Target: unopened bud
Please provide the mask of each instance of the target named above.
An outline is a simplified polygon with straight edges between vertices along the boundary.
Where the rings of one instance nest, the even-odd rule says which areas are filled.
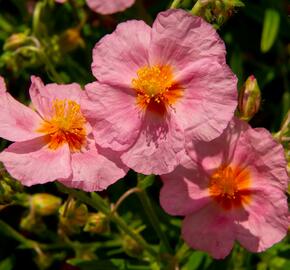
[[[130,236],[126,235],[125,235],[123,239],[122,244],[124,250],[129,256],[136,257],[140,257],[142,254],[144,250],[143,246],[142,246],[132,238]]]
[[[2,181],[0,183],[0,204],[7,203],[9,203],[11,200],[11,195],[13,194],[13,190],[12,189],[6,182]]]
[[[26,45],[27,41],[27,37],[28,37],[26,33],[17,33],[13,34],[9,37],[8,38],[5,42],[4,46],[3,47],[4,50],[12,50],[19,49],[17,48],[24,46],[22,45]]]
[[[86,224],[88,217],[88,210],[86,205],[84,204],[80,204],[73,199],[71,199],[61,206],[59,210],[60,216],[60,223],[61,227],[66,233],[70,234],[77,233],[80,231],[80,227],[84,226]]]
[[[36,194],[32,195],[31,200],[31,204],[36,214],[38,214],[42,216],[46,216],[55,214],[58,210],[61,205],[61,199],[53,195],[45,193],[38,193],[40,194]]]
[[[256,78],[252,75],[248,77],[248,78],[240,91],[239,96],[239,100],[238,107],[240,115],[240,118],[246,121],[249,121],[258,111],[260,107],[261,95],[261,94]]]
[[[84,47],[84,42],[80,34],[80,30],[77,28],[70,28],[61,34],[59,41],[59,46],[62,51],[62,52],[66,53],[74,50],[78,47]]]
[[[89,215],[87,222],[84,228],[84,231],[93,233],[100,234],[108,232],[110,230],[109,225],[109,220],[106,215],[100,212],[98,213],[93,213]]]

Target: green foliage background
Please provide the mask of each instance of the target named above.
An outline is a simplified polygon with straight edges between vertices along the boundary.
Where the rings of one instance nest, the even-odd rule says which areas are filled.
[[[159,12],[169,7],[172,1],[167,0],[143,0],[144,8],[141,0],[131,8],[122,13],[109,16],[102,16],[91,11],[85,4],[84,0],[72,0],[63,5],[51,5],[40,15],[38,24],[34,26],[33,8],[27,8],[28,4],[32,6],[41,1],[11,0],[0,0],[0,74],[5,78],[9,92],[21,102],[28,104],[28,92],[31,74],[38,75],[47,83],[59,80],[65,82],[77,82],[83,85],[94,80],[90,67],[92,60],[92,47],[102,36],[113,31],[118,23],[130,19],[142,19],[150,24]],[[290,52],[290,29],[289,16],[290,6],[288,0],[244,0],[245,7],[236,8],[226,22],[220,26],[218,31],[226,43],[227,51],[227,61],[239,79],[239,89],[249,75],[255,74],[262,92],[262,100],[261,109],[251,121],[252,126],[262,126],[273,132],[277,132],[290,106],[289,78],[290,64],[289,58]],[[83,231],[70,237],[75,246],[52,249],[44,254],[37,254],[34,248],[25,246],[13,232],[18,232],[26,238],[45,243],[59,242],[57,233],[58,215],[42,218],[47,227],[41,233],[24,231],[19,226],[20,220],[27,213],[27,208],[18,204],[0,208],[0,219],[11,226],[15,231],[8,229],[0,223],[0,270],[25,269],[100,269],[173,269],[171,259],[165,258],[160,266],[137,257],[132,257],[124,245],[124,235],[112,224],[110,233],[94,235]],[[175,248],[174,253],[180,257],[181,269],[187,270],[204,269],[231,269],[286,270],[290,269],[290,244],[289,237],[264,253],[252,254],[237,245],[230,256],[223,260],[214,260],[202,252],[183,249],[180,237],[180,218],[168,216],[159,206],[158,197],[161,183],[157,176],[155,181],[148,184],[147,191],[157,213],[161,227],[169,238],[171,246]],[[134,228],[143,228],[142,236],[158,250],[164,249],[155,233],[137,196],[133,195],[126,199],[118,210],[119,214]],[[115,203],[123,193],[136,185],[137,175],[131,171],[124,179],[113,185],[100,195]],[[18,34],[17,38],[21,41],[21,35],[35,35],[40,39],[48,60],[41,57],[33,51],[18,49],[22,46],[11,43],[12,34]],[[65,201],[68,197],[56,188],[53,183],[23,189],[28,194],[47,192],[60,197]],[[194,1],[186,0],[183,5],[184,9],[192,7]],[[10,143],[1,139],[1,150]],[[68,39],[68,29],[74,29],[73,35]],[[35,45],[33,40],[26,46]]]

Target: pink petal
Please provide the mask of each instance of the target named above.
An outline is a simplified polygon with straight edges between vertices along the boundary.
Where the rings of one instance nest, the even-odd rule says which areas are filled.
[[[262,180],[266,180],[270,183],[279,187],[285,190],[288,185],[289,179],[286,168],[287,168],[287,163],[282,145],[276,142],[273,138],[271,134],[266,129],[262,128],[257,128],[255,129],[248,129],[241,137],[235,151],[235,162],[249,167],[256,172],[257,177],[261,178]]]
[[[179,165],[173,172],[165,175],[162,175],[161,178],[163,181],[163,186],[160,192],[160,203],[164,210],[168,213],[172,215],[187,215],[199,210],[200,208],[205,206],[210,200],[208,192],[208,179],[207,175],[203,171],[198,168],[187,169]]]
[[[21,181],[23,185],[30,186],[36,184],[41,184],[55,180],[59,178],[65,178],[69,177],[71,173],[69,146],[65,145],[56,150],[51,150],[46,147],[44,137],[33,139],[33,140],[22,142],[15,142],[0,154],[0,161],[3,162],[6,169],[13,177]]]
[[[185,217],[182,227],[182,236],[184,239],[192,248],[204,251],[208,253],[216,259],[221,259],[227,256],[230,252],[233,246],[235,238],[234,226],[231,218],[223,213],[217,208],[214,205],[210,204],[208,206],[203,208],[191,215]]]
[[[120,23],[115,31],[111,34],[104,36],[95,46],[93,53],[93,57],[92,70],[94,75],[100,82],[118,86],[123,86],[129,88],[131,88],[132,79],[136,77],[136,72],[140,67],[148,65],[148,49],[150,40],[151,28],[142,21],[132,20],[124,23]]]
[[[70,178],[61,180],[65,185],[75,188],[78,188],[89,192],[96,191],[100,191],[106,189],[107,187],[126,175],[128,169],[121,161],[118,154],[112,151],[108,150],[101,149],[97,150],[94,141],[90,141],[89,147],[88,151],[80,153],[76,153],[72,154],[72,167],[73,173]]]
[[[111,148],[118,151],[125,150],[134,143],[140,131],[142,115],[139,110],[135,105],[136,101],[135,93],[132,93],[128,90],[114,88],[110,86],[95,82],[85,86],[87,95],[88,93],[88,98],[83,98],[81,104],[82,109],[87,119],[92,123],[94,136],[97,143],[104,148]]]
[[[214,139],[220,135],[227,126],[234,114],[235,109],[237,105],[237,80],[235,76],[226,65],[221,65],[216,62],[211,62],[207,60],[196,62],[196,65],[192,64],[188,70],[182,74],[180,74],[181,77],[176,79],[184,86],[184,95],[174,106],[176,110],[176,115],[186,131],[187,136],[195,140],[209,141]]]
[[[39,77],[33,76],[31,78],[31,86],[29,90],[31,99],[34,106],[37,110],[42,116],[46,116],[51,113],[52,103],[55,99],[62,100],[70,100],[74,101],[79,104],[83,91],[80,86],[76,83],[68,84],[55,84],[55,83],[44,85],[42,81]]]
[[[15,100],[11,95],[7,93],[4,80],[0,76],[0,135],[1,137],[11,141],[22,141],[29,140],[35,138],[39,136],[35,131],[39,126],[41,119],[34,111]]]
[[[169,10],[159,13],[152,27],[152,42],[149,53],[151,64],[170,64],[179,72],[180,72],[193,62],[202,59],[207,58],[213,61],[217,61],[221,63],[225,63],[225,55],[226,53],[224,44],[222,40],[218,35],[215,29],[201,18],[196,16],[193,16],[187,12],[180,9],[169,9]]]
[[[274,244],[280,241],[287,235],[287,231],[290,224],[288,216],[289,215],[286,195],[281,190],[269,187],[264,183],[257,192],[253,193],[251,203],[245,206],[248,216],[246,220],[238,222],[236,225],[236,238],[244,247],[253,252],[260,252],[270,247]]]
[[[86,0],[88,6],[94,11],[98,13],[103,14],[105,15],[123,11],[129,7],[132,6],[135,1],[136,0]]]
[[[222,135],[215,139],[210,142],[198,142],[194,140],[187,138],[186,142],[186,149],[193,162],[198,164],[206,171],[210,174],[213,170],[217,169],[220,165],[231,163],[234,157],[235,150],[239,139],[242,134],[249,128],[248,124],[234,117],[229,124],[222,134]]]
[[[163,174],[171,172],[180,163],[177,155],[184,147],[184,136],[183,132],[179,127],[176,121],[173,117],[174,116],[165,118],[156,116],[153,113],[147,112],[144,119],[140,134],[134,145],[121,156],[122,161],[129,167],[137,172],[145,174]]]

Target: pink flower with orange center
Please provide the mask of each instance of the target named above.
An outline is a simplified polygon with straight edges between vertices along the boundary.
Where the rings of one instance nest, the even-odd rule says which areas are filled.
[[[229,254],[236,240],[250,252],[260,252],[270,247],[286,236],[289,224],[287,198],[284,192],[287,190],[288,178],[284,153],[282,146],[275,142],[269,132],[262,128],[253,129],[246,123],[234,118],[221,136],[208,143],[197,143],[193,141],[188,144],[188,153],[190,157],[184,158],[181,166],[177,167],[172,173],[162,176],[163,186],[160,195],[160,201],[162,206],[168,214],[185,216],[182,226],[182,235],[185,241],[193,248],[202,250],[207,252],[215,258],[223,258]]]
[[[179,163],[178,153],[184,149],[185,136],[191,136],[198,140],[209,141],[219,136],[226,127],[233,115],[237,102],[236,78],[225,62],[225,45],[211,25],[200,18],[181,10],[169,10],[159,13],[151,28],[142,21],[135,20],[121,23],[113,33],[102,38],[96,45],[93,52],[92,71],[98,81],[87,85],[86,91],[91,104],[87,109],[84,105],[84,112],[89,119],[94,122],[93,131],[96,140],[104,147],[123,152],[121,159],[128,166],[138,172],[146,174],[163,174],[172,171]]]
[[[107,15],[123,11],[128,8],[132,6],[134,4],[135,0],[86,0],[88,6],[94,11],[101,14],[106,15]],[[59,3],[63,3],[67,1],[68,0],[54,0]]]
[[[96,146],[91,131],[91,125],[84,116],[81,109],[80,102],[84,93],[78,84],[59,85],[55,84],[44,85],[40,79],[32,76],[32,83],[30,89],[30,94],[35,111],[12,98],[6,91],[4,81],[0,76],[0,137],[15,142],[0,154],[0,160],[11,175],[27,186],[58,180],[69,186],[83,189],[87,191],[95,191],[102,190],[125,175],[127,170],[115,153]]]

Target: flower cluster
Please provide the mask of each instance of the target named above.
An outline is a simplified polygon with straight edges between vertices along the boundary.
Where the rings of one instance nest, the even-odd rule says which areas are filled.
[[[216,258],[222,258],[229,254],[235,240],[251,251],[256,252],[266,249],[282,239],[286,234],[289,223],[287,199],[284,193],[287,187],[288,179],[283,149],[265,129],[254,129],[234,116],[237,104],[237,80],[225,61],[225,45],[212,26],[200,18],[181,10],[171,10],[159,13],[151,28],[142,21],[133,20],[121,23],[113,33],[105,36],[96,44],[93,53],[92,73],[98,79],[82,88],[75,83],[65,85],[51,84],[44,85],[40,78],[32,76],[29,91],[32,103],[29,108],[15,100],[6,90],[4,79],[0,79],[0,136],[14,143],[0,154],[0,160],[11,175],[28,186],[57,180],[68,186],[89,191],[101,191],[124,176],[130,168],[139,173],[161,175],[164,184],[160,196],[161,205],[169,214],[185,216],[181,235],[191,247],[206,251]],[[88,5],[97,12],[110,13],[129,7],[135,1],[107,1],[87,0]]]

